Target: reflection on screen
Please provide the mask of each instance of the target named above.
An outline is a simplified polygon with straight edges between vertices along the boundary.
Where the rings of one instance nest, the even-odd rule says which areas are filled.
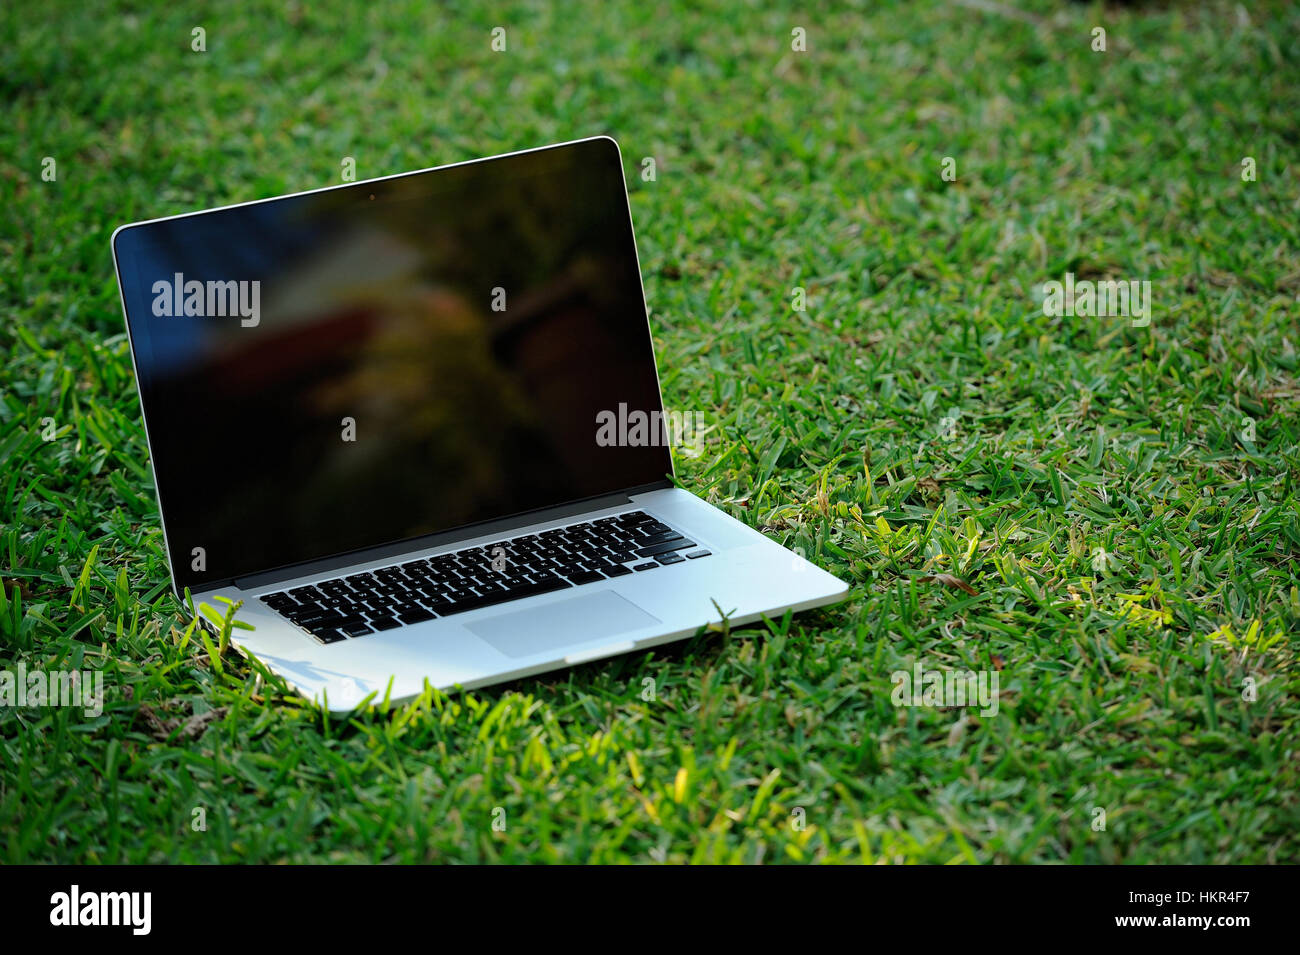
[[[599,413],[620,407],[658,411],[660,400],[620,166],[612,142],[598,140],[465,166],[128,228],[118,235],[116,248],[177,587],[236,577],[655,482],[671,470],[666,447],[600,447],[595,424]]]

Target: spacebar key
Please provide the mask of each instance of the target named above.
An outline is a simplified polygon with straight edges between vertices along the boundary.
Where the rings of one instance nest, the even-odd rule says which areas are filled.
[[[466,611],[567,588],[571,586],[566,580],[555,580],[529,584],[517,588],[495,592],[491,594],[470,596],[447,606],[440,611],[444,616]]]
[[[639,549],[637,555],[643,558],[653,557],[688,547],[694,547],[695,543],[680,537],[665,541],[657,544]]]

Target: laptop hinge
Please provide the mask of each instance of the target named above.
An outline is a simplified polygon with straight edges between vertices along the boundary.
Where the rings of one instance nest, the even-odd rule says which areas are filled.
[[[507,534],[514,529],[629,503],[632,496],[673,486],[671,481],[665,479],[650,484],[554,507],[537,510],[404,541],[235,578],[231,583],[242,590],[257,589],[295,578],[325,573],[348,566],[380,560],[487,535]]]

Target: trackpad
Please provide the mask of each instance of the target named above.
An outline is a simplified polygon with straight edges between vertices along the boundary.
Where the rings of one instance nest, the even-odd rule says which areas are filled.
[[[595,593],[562,600],[537,608],[509,612],[464,625],[467,629],[507,656],[521,657],[609,637],[662,622],[610,589]]]

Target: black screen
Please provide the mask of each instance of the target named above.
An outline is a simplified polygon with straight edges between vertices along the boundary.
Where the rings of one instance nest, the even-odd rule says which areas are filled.
[[[672,468],[661,441],[623,447],[597,440],[598,415],[619,409],[662,410],[619,154],[612,140],[602,138],[468,164],[123,228],[114,241],[175,583],[179,588],[234,578],[662,481]]]

